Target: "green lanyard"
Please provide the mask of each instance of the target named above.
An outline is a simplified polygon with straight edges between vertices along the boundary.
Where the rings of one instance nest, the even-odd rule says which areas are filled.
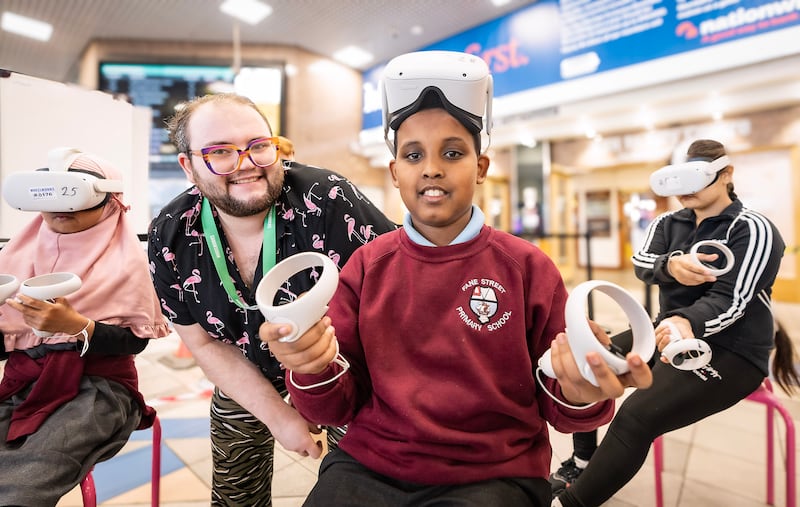
[[[257,306],[251,306],[244,303],[234,287],[227,265],[219,235],[208,200],[204,198],[202,199],[201,220],[203,228],[203,233],[217,273],[221,280],[224,288],[230,299],[239,307],[246,310],[258,310]],[[264,223],[264,238],[262,244],[262,277],[276,264],[275,206],[272,206],[266,216]]]

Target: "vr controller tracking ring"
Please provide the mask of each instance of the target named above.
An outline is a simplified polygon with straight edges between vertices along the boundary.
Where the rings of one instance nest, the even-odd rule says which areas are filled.
[[[258,308],[268,321],[274,323],[284,323],[292,326],[292,333],[281,338],[280,341],[287,342],[295,341],[325,315],[328,305],[338,285],[338,269],[331,259],[319,252],[301,252],[287,258],[275,265],[263,278],[257,287],[255,297]],[[314,267],[322,267],[322,274],[312,289],[288,304],[273,306],[275,296],[285,281],[301,271]]]
[[[661,351],[661,356],[669,361],[672,366],[681,370],[693,370],[707,365],[711,360],[712,356],[712,352],[708,343],[703,340],[694,338],[683,338],[677,326],[668,320],[663,323],[669,328],[670,336],[670,343]]]
[[[18,279],[14,276],[9,274],[0,274],[0,305],[4,304],[6,299],[12,297],[18,290],[20,283]]]
[[[29,278],[22,283],[19,288],[21,293],[32,298],[44,301],[67,295],[75,291],[81,287],[81,278],[74,274],[69,272],[57,272],[53,273],[45,274]]]
[[[593,290],[599,290],[612,298],[622,308],[630,323],[633,336],[633,346],[631,351],[639,355],[645,362],[649,360],[655,349],[655,333],[650,317],[639,302],[623,288],[613,283],[599,280],[594,280],[581,283],[573,289],[567,300],[565,308],[565,318],[567,326],[567,338],[575,360],[583,377],[597,387],[598,383],[586,359],[586,353],[593,351],[598,352],[611,369],[618,375],[625,373],[629,370],[626,360],[608,349],[594,336],[586,318],[585,310],[588,294]],[[550,349],[539,359],[539,366],[546,375],[555,378],[550,356]]]
[[[694,244],[691,248],[689,252],[694,263],[707,268],[713,276],[720,276],[728,272],[733,268],[735,261],[732,251],[723,242],[716,240],[703,240]],[[726,265],[722,268],[714,268],[699,260],[697,256],[698,249],[703,246],[709,246],[718,249],[726,257]]]

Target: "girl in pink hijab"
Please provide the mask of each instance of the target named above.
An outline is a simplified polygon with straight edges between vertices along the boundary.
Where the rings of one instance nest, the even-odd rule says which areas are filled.
[[[145,252],[127,218],[121,193],[108,193],[101,203],[86,210],[70,212],[42,212],[0,250],[0,273],[14,275],[20,282],[34,276],[57,272],[72,272],[83,280],[80,289],[66,296],[44,301],[20,294],[5,301],[0,318],[4,354],[8,356],[0,386],[0,505],[55,505],[60,497],[77,485],[96,463],[114,456],[125,444],[133,430],[151,426],[155,414],[139,394],[134,355],[144,350],[148,339],[163,337],[169,333],[151,282]],[[49,169],[85,172],[101,179],[121,179],[121,174],[106,161],[86,152],[58,149]],[[52,336],[40,337],[33,329],[49,332]]]

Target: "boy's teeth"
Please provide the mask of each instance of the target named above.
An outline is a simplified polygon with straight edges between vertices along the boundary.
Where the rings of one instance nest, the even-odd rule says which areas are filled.
[[[436,197],[444,195],[444,192],[440,189],[428,189],[424,191],[424,195],[429,196]]]

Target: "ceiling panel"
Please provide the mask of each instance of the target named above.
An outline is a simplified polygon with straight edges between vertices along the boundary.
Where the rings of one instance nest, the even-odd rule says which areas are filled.
[[[343,46],[358,45],[372,53],[376,59],[367,68],[402,53],[415,50],[511,12],[534,2],[530,0],[513,0],[501,8],[486,0],[266,0],[275,10],[257,26],[240,23],[241,43],[276,44],[297,46],[328,57]],[[74,78],[81,53],[94,38],[112,38],[214,42],[233,41],[233,20],[219,11],[220,0],[0,0],[0,9],[54,24],[52,40],[45,43],[0,31],[0,68],[57,81],[67,81]],[[416,35],[411,33],[412,26],[419,26],[423,33]]]

